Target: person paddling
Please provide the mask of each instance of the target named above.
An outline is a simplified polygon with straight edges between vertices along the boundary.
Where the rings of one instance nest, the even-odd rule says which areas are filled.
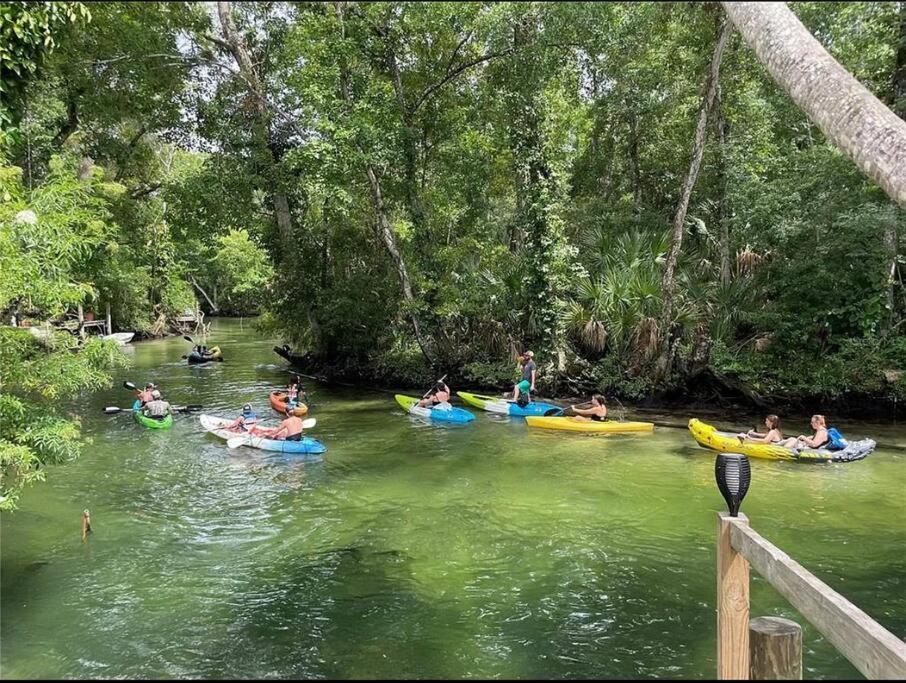
[[[147,417],[159,420],[163,420],[168,415],[172,414],[172,407],[169,402],[163,400],[160,392],[156,389],[151,392],[151,400],[142,407],[142,413]]]
[[[136,394],[139,401],[142,406],[149,402],[153,400],[152,392],[156,389],[155,384],[148,382],[145,386],[143,390],[136,390]]]
[[[602,422],[606,420],[607,414],[607,409],[603,395],[595,394],[591,400],[591,407],[587,409],[582,409],[574,407],[571,409],[576,414],[572,419],[579,421],[591,421]]]
[[[438,381],[428,397],[422,399],[418,402],[418,406],[422,407],[435,408],[443,410],[449,410],[453,408],[449,402],[451,394],[449,387],[442,381]]]
[[[281,422],[280,426],[272,430],[268,430],[268,438],[277,440],[296,441],[301,441],[303,434],[303,420],[293,414],[293,407],[287,406],[285,414],[286,418]]]

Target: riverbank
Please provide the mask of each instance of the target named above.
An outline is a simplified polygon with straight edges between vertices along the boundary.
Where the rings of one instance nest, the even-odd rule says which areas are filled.
[[[771,413],[802,416],[818,412],[827,415],[894,422],[905,417],[903,406],[893,393],[844,392],[841,397],[796,393],[764,396],[732,377],[709,369],[684,383],[646,392],[637,377],[622,384],[610,376],[602,382],[589,372],[577,377],[563,376],[552,381],[542,375],[537,382],[539,396],[559,402],[572,403],[586,401],[592,393],[602,393],[610,400],[616,399],[633,408],[655,411],[681,411],[696,414],[736,414],[743,415]],[[433,380],[423,363],[412,362],[405,364],[363,363],[347,360],[331,361],[308,354],[295,354],[286,344],[275,346],[273,351],[301,373],[327,383],[385,390],[430,386]],[[489,393],[500,393],[512,389],[506,378],[511,374],[512,364],[504,363],[444,370],[448,384]]]

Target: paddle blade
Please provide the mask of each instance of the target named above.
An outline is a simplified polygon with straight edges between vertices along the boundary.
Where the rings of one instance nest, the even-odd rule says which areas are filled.
[[[564,409],[548,409],[544,414],[545,417],[549,417],[562,416],[564,412]]]
[[[128,381],[124,381],[123,383],[123,387],[130,390],[134,390],[137,388],[136,387],[133,383]]]
[[[302,425],[303,429],[309,429],[315,426],[317,422],[316,418],[310,418],[303,420]]]
[[[230,449],[234,449],[248,443],[249,436],[237,436],[239,437],[234,437],[227,440],[227,445]]]
[[[126,409],[121,408],[113,406],[109,406],[104,408],[104,413],[107,414],[113,414],[125,411]]]
[[[194,343],[193,339],[186,335],[183,335],[183,339],[189,342],[194,344]]]

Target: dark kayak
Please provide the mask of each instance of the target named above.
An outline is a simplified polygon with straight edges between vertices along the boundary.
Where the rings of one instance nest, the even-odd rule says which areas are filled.
[[[194,350],[187,355],[187,362],[190,364],[202,364],[214,361],[223,361],[222,351],[218,347],[214,347],[205,354],[201,354]]]

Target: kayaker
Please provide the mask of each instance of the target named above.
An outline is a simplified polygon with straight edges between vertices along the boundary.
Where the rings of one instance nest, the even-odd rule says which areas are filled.
[[[606,420],[607,414],[607,410],[603,395],[595,394],[591,400],[592,407],[587,409],[572,408],[572,412],[577,414],[572,418],[577,421],[591,421],[602,422]]]
[[[448,386],[443,381],[438,381],[428,397],[422,399],[418,402],[418,406],[423,407],[436,408],[444,410],[452,409],[452,405],[449,403],[451,392]]]
[[[526,407],[531,401],[530,390],[531,392],[531,383],[527,380],[522,380],[514,386],[513,395],[513,401],[517,403],[520,407]]]
[[[247,403],[243,405],[242,412],[233,422],[229,424],[226,428],[232,430],[239,430],[253,433],[257,431],[256,427],[258,420],[256,413],[252,409],[251,404]]]
[[[815,434],[810,437],[801,434],[795,438],[790,437],[779,444],[789,448],[810,448],[817,449],[827,445],[829,441],[825,418],[823,415],[816,414],[811,417],[810,422],[811,427],[815,430]]]
[[[773,413],[765,417],[764,423],[767,428],[766,433],[758,433],[753,430],[749,430],[744,434],[737,435],[740,441],[745,441],[757,443],[774,443],[782,442],[783,436],[779,417]]]
[[[172,407],[167,401],[163,400],[160,392],[154,389],[151,394],[152,400],[145,404],[142,408],[142,413],[147,417],[161,420],[172,413]]]
[[[149,382],[145,385],[144,389],[140,391],[136,391],[136,393],[141,405],[144,405],[152,400],[152,393],[155,389],[155,385]]]
[[[513,394],[513,400],[523,407],[531,401],[531,395],[535,390],[536,365],[533,359],[534,354],[530,349],[519,357],[519,364],[517,368],[521,375],[520,379],[514,387]]]
[[[277,440],[297,441],[301,441],[303,434],[303,422],[301,418],[297,417],[293,414],[293,408],[287,405],[286,412],[286,417],[276,429],[269,431],[269,438]]]

